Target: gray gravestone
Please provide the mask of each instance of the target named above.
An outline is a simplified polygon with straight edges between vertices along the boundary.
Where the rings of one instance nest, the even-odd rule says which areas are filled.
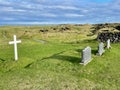
[[[105,51],[104,48],[104,44],[101,42],[98,47],[98,51],[97,55],[101,56]]]
[[[108,49],[111,48],[110,43],[110,39],[108,39],[107,42],[107,47]]]
[[[81,64],[85,65],[91,61],[91,46],[90,48],[89,46],[85,48],[82,52],[82,60],[80,64]]]

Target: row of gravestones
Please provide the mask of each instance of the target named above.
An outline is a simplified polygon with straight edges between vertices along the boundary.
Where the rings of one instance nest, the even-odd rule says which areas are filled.
[[[80,64],[86,65],[88,63],[92,60],[91,55],[91,46],[90,48],[89,46],[85,48],[82,52],[82,60]],[[16,62],[18,59],[17,44],[17,43],[21,43],[21,40],[18,40],[17,42],[16,35],[13,36],[14,41],[10,41],[9,44],[14,44],[14,53],[15,55],[14,54],[15,57]],[[105,51],[104,48],[104,44],[101,42],[98,47],[98,51],[97,55],[101,56]],[[110,39],[108,39],[107,42],[107,48],[109,49],[111,47],[110,44]]]
[[[82,59],[80,64],[85,65],[91,61],[92,60],[91,55],[91,47],[87,46],[82,52]],[[100,56],[105,52],[104,47],[104,43],[102,42],[100,42],[98,46],[98,52],[95,54]],[[107,49],[111,48],[110,43],[110,39],[107,40],[107,44],[106,48],[109,48]]]

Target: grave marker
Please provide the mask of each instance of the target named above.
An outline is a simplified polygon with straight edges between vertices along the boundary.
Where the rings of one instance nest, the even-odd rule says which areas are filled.
[[[18,60],[18,56],[17,47],[17,43],[21,43],[21,40],[16,41],[18,40],[16,40],[16,35],[13,36],[14,41],[10,41],[9,44],[14,44],[14,48],[15,60],[17,61]]]
[[[104,44],[101,42],[98,47],[98,51],[97,55],[101,56],[105,51],[104,48]]]
[[[86,65],[88,63],[92,60],[91,57],[91,46],[90,48],[89,46],[85,48],[82,52],[82,60],[80,64]]]
[[[110,39],[108,39],[107,42],[107,47],[108,49],[111,48],[110,41]]]

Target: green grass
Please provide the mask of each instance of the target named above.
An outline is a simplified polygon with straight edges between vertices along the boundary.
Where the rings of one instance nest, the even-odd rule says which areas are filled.
[[[105,53],[101,56],[97,56],[95,55],[97,51],[98,42],[94,40],[95,36],[87,36],[88,32],[87,31],[82,34],[81,34],[83,31],[77,27],[73,26],[72,30],[63,32],[55,31],[50,30],[49,32],[45,33],[38,33],[40,27],[36,26],[26,27],[13,27],[8,26],[4,27],[0,27],[0,81],[0,90],[119,90],[120,88],[120,61],[119,63],[120,57],[119,52],[120,48],[119,43],[113,44],[111,45],[112,49],[108,50],[106,49]],[[93,47],[92,48],[92,58],[93,58],[91,62],[85,66],[83,66],[79,64],[81,60],[81,51],[87,46]],[[19,59],[18,61],[14,61],[14,54],[13,45],[8,45],[8,42],[13,39],[12,35],[15,34],[19,37],[17,38],[22,40],[22,43],[18,45]],[[23,34],[26,30],[31,32],[28,33],[30,34]],[[49,28],[52,26],[44,26],[44,28]],[[4,32],[6,29],[7,33],[4,37]],[[39,40],[43,40],[46,42],[39,42]]]

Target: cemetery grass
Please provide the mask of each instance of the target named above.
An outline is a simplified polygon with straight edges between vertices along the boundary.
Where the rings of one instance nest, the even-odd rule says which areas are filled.
[[[89,36],[90,32],[89,32],[86,27],[86,32],[81,29],[78,29],[78,27],[72,27],[73,29],[74,30],[61,32],[55,31],[50,30],[49,32],[45,33],[39,33],[39,28],[42,28],[37,26],[26,27],[18,26],[20,27],[5,26],[4,27],[0,27],[0,81],[0,90],[119,90],[120,88],[120,61],[119,63],[120,57],[119,52],[120,48],[119,43],[113,44],[111,45],[112,49],[108,50],[106,49],[105,53],[101,56],[96,56],[98,44],[99,44],[95,39],[96,35],[92,36]],[[92,49],[92,61],[88,64],[85,66],[79,64],[81,60],[81,52],[86,46],[90,46]],[[13,34],[16,34],[18,39],[22,39],[22,43],[18,44],[19,61],[14,61],[14,58],[13,45],[8,45],[9,41],[13,40]],[[43,27],[48,29],[51,27],[49,26],[45,26]]]

